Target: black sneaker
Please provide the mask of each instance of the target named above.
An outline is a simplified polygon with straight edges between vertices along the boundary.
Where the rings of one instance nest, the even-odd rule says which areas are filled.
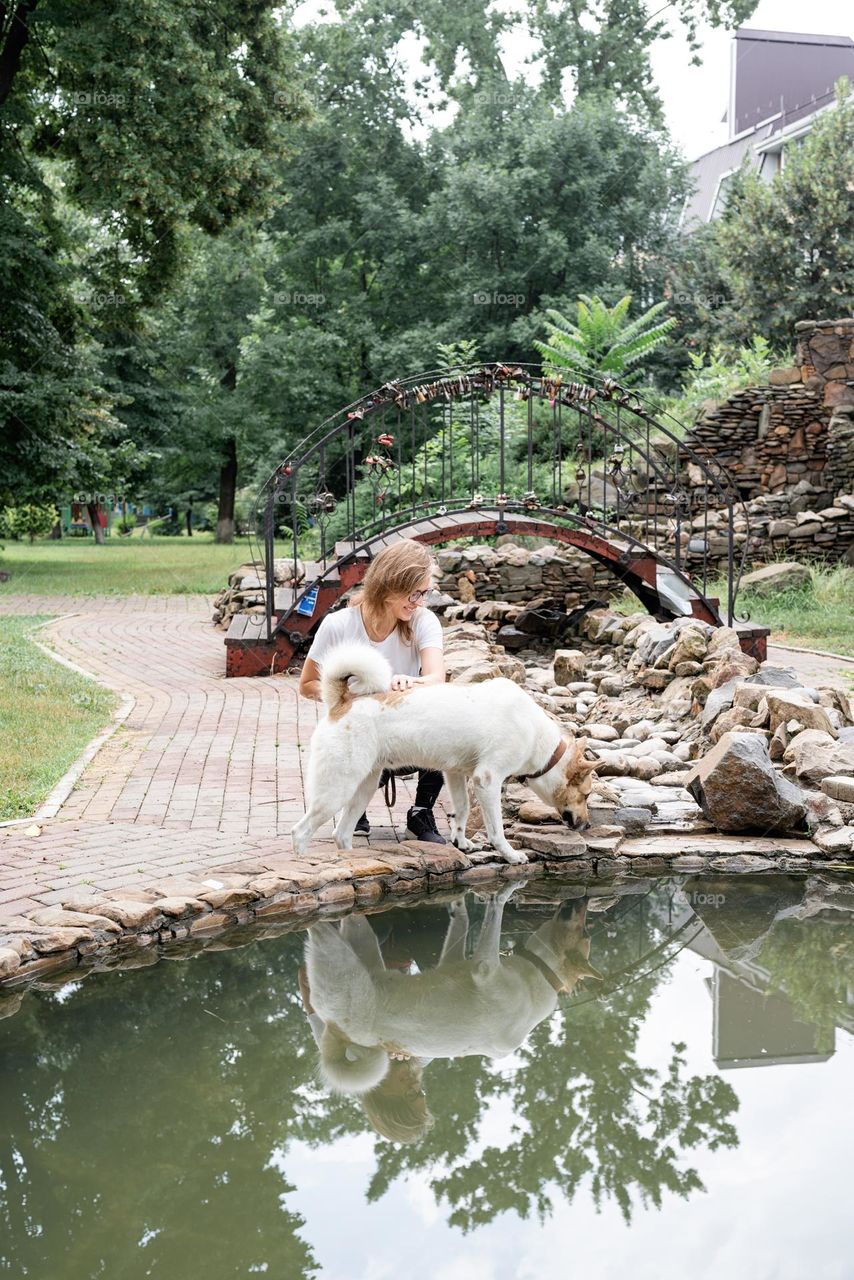
[[[445,845],[447,841],[439,833],[437,829],[434,815],[431,809],[421,807],[417,808],[412,807],[407,814],[407,823],[406,836],[411,839]]]
[[[366,813],[363,813],[356,823],[354,830],[354,834],[362,835],[366,837],[370,835],[370,824],[368,819]]]

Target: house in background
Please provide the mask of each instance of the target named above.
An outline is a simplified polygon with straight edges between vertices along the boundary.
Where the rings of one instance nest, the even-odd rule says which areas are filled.
[[[728,142],[698,158],[690,168],[695,187],[683,210],[682,225],[687,229],[718,217],[726,203],[728,183],[746,159],[760,176],[769,181],[784,167],[786,148],[799,143],[809,132],[818,116],[834,106],[836,81],[846,75],[854,86],[854,39],[847,36],[831,36],[762,31],[739,28],[732,43],[729,104],[725,118],[730,134]]]

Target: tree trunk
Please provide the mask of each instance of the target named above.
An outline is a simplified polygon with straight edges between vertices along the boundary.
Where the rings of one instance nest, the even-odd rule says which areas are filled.
[[[220,470],[218,513],[215,539],[217,543],[232,543],[234,539],[235,527],[234,515],[238,465],[236,439],[231,435],[224,442],[224,460]]]
[[[98,507],[96,503],[87,503],[87,510],[96,545],[105,545],[105,535],[104,530],[100,522]]]
[[[37,0],[22,0],[16,6],[7,27],[7,18],[6,5],[0,5],[0,32],[6,30],[6,40],[0,51],[0,105],[5,103],[11,91],[13,81],[19,69],[22,54],[30,33],[29,20],[36,7]]]

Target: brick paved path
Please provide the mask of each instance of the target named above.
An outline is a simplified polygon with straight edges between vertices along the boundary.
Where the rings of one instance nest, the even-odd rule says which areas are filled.
[[[41,906],[58,904],[73,890],[128,890],[159,877],[205,871],[224,862],[256,862],[259,853],[291,856],[289,829],[304,810],[301,764],[320,710],[298,696],[294,678],[224,680],[224,635],[210,624],[211,602],[202,596],[74,597],[0,596],[0,614],[65,614],[38,633],[43,643],[135,701],[130,714],[85,770],[56,817],[43,822],[40,837],[25,836],[26,823],[0,828],[0,921]],[[368,809],[376,839],[386,841],[401,833],[413,790],[405,779],[399,785],[393,826],[379,794]],[[777,650],[772,656],[827,678],[836,662]],[[319,833],[328,842],[329,828]]]
[[[140,614],[188,613],[209,618],[212,612],[211,599],[200,595],[170,595],[166,596],[144,595],[125,596],[107,595],[85,597],[64,595],[10,594],[0,594],[0,615],[60,615],[71,613],[99,614],[103,612],[112,613],[127,611]]]
[[[45,821],[40,837],[25,836],[25,824],[0,828],[0,920],[38,906],[56,904],[70,888],[123,889],[160,875],[192,872],[273,849],[291,853],[287,832],[304,811],[302,763],[320,708],[299,697],[294,677],[224,679],[224,634],[210,624],[210,602],[204,597],[65,598],[0,596],[0,613],[67,613],[37,633],[41,642],[135,701],[131,712],[83,773],[56,817]],[[387,811],[379,794],[368,809],[377,839],[394,838]],[[394,823],[401,833],[411,793],[406,782],[399,787]]]

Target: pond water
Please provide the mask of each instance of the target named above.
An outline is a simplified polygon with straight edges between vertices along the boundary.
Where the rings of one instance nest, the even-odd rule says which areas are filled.
[[[453,895],[297,931],[226,942],[138,969],[117,969],[34,990],[0,1027],[0,1275],[56,1280],[147,1277],[378,1280],[400,1276],[446,1280],[536,1280],[564,1276],[696,1280],[847,1280],[854,1272],[851,1219],[854,992],[854,884],[823,877],[673,878],[615,885],[531,881],[496,895]]]

